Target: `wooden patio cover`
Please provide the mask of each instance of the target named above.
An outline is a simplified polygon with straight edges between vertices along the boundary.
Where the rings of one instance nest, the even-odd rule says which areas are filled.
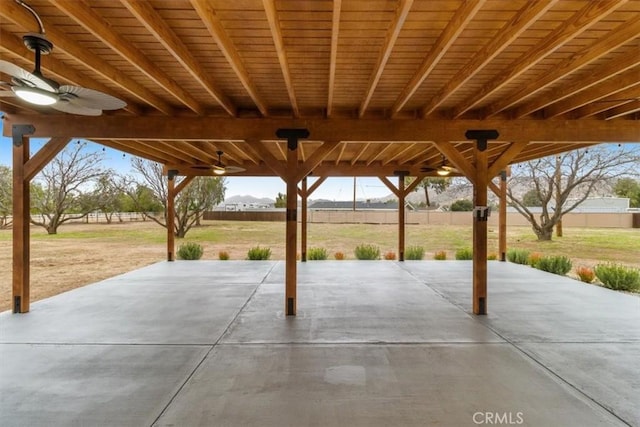
[[[443,156],[475,185],[475,206],[485,206],[487,187],[498,190],[491,180],[511,164],[601,142],[640,142],[640,0],[195,0],[28,0],[42,19],[46,33],[55,46],[52,54],[43,58],[42,73],[60,83],[94,88],[126,100],[127,108],[97,117],[71,116],[0,95],[6,134],[14,136],[14,298],[17,313],[28,311],[28,181],[72,138],[83,138],[164,164],[168,172],[189,177],[211,173],[196,166],[214,164],[217,150],[223,151],[225,163],[246,169],[240,176],[280,176],[287,182],[288,206],[286,313],[295,314],[295,201],[299,183],[307,176],[380,176],[425,176],[420,168],[441,166]],[[0,57],[28,70],[33,69],[33,53],[26,49],[20,37],[39,28],[32,15],[14,1],[0,2]],[[474,313],[486,313],[486,225],[485,221],[475,220]],[[29,160],[28,137],[52,137],[49,143]],[[310,136],[298,139],[275,133],[280,129],[307,129]],[[487,148],[469,130],[496,130],[499,136],[486,136]],[[407,190],[401,177],[394,192],[402,198]]]

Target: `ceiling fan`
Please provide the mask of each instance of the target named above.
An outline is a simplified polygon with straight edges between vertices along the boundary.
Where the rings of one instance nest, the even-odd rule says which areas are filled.
[[[431,172],[435,171],[439,176],[447,176],[451,173],[458,173],[459,171],[454,167],[450,166],[446,164],[446,159],[444,155],[442,155],[442,163],[440,166],[436,167],[425,166],[420,169],[421,172]]]
[[[0,82],[0,84],[11,87],[11,91],[0,91],[0,96],[15,96],[29,103],[40,106],[48,106],[59,111],[80,115],[97,116],[101,115],[103,110],[113,110],[126,107],[126,103],[120,99],[98,91],[82,87],[66,85],[60,85],[52,79],[44,77],[41,71],[41,56],[49,54],[53,49],[53,45],[46,37],[42,21],[33,9],[21,0],[14,0],[20,5],[28,10],[35,18],[39,26],[39,33],[28,33],[23,36],[23,41],[26,47],[35,53],[35,64],[33,72],[29,72],[5,60],[0,60],[0,72],[10,76],[10,82]]]
[[[218,159],[213,165],[194,165],[190,167],[194,169],[205,170],[212,170],[214,174],[218,175],[222,175],[243,172],[247,169],[238,166],[226,165],[222,162],[221,158],[224,153],[219,150],[215,152],[217,153]]]

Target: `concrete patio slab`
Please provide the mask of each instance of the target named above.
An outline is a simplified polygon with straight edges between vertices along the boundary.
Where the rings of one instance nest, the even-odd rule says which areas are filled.
[[[332,261],[299,263],[298,317],[284,317],[284,262],[204,261],[161,263],[32,304],[32,312],[24,315],[0,314],[0,426],[48,426],[89,425],[130,426],[253,425],[257,426],[418,425],[471,426],[498,420],[536,426],[561,425],[640,425],[640,411],[635,403],[640,392],[639,347],[640,299],[508,263],[489,263],[489,316],[470,316],[471,264],[467,262],[388,262]]]

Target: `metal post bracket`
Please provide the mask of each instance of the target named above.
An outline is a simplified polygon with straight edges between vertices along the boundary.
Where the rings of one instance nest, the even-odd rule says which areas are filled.
[[[14,147],[19,147],[23,145],[22,138],[26,135],[30,135],[35,133],[35,127],[30,124],[13,124],[12,127],[12,138]]]

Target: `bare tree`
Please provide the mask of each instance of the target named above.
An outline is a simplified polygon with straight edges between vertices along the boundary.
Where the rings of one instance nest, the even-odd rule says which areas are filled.
[[[561,221],[563,215],[574,210],[600,187],[605,186],[615,178],[635,173],[640,161],[640,146],[618,147],[607,145],[602,145],[586,149],[573,151],[516,165],[512,170],[512,176],[509,183],[508,196],[511,205],[529,221],[538,240],[551,240],[554,227]],[[527,192],[528,199],[516,196],[513,189],[522,186],[534,189],[535,195],[531,190]],[[533,209],[527,201],[536,195],[539,202],[539,209]]]
[[[441,177],[426,177],[418,184],[415,190],[416,192],[422,189],[425,195],[425,203],[427,207],[431,207],[431,203],[429,195],[429,189],[432,189],[437,195],[443,192],[450,186],[450,179]]]
[[[12,215],[13,202],[12,189],[12,172],[10,168],[5,166],[0,165],[0,229],[8,228],[12,226],[12,221],[10,218]]]
[[[37,214],[36,219],[31,219],[32,224],[44,227],[49,234],[57,234],[58,227],[64,223],[69,221],[83,218],[98,207],[97,198],[93,190],[93,185],[105,172],[99,165],[104,156],[102,152],[86,151],[87,143],[79,142],[75,144],[70,144],[62,151],[36,176],[32,192],[32,211]]]
[[[199,220],[206,211],[211,209],[224,199],[225,187],[224,177],[197,177],[184,189],[177,195],[175,203],[175,219],[174,230],[176,237],[182,238]],[[154,199],[163,206],[164,212],[163,217],[149,216],[155,222],[166,228],[167,224],[166,219],[168,190],[167,185],[167,177],[163,175],[163,168],[161,164],[138,158],[132,158],[132,167],[142,178],[143,182],[139,184],[153,191]],[[134,200],[134,204],[141,206],[141,200]],[[131,198],[137,197],[129,191]]]

